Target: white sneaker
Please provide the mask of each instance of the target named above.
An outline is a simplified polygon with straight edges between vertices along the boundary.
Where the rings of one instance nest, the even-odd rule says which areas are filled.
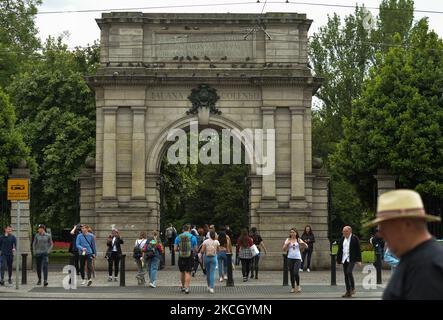
[[[86,286],[86,282],[87,284],[86,280],[83,280],[81,283],[82,286]]]
[[[112,276],[109,276],[108,278],[108,282],[112,282],[113,279]]]
[[[302,289],[301,291],[301,286],[298,286],[296,291],[297,293],[301,293]]]
[[[223,277],[220,277],[219,281],[222,282],[223,282]]]
[[[152,288],[156,288],[156,287],[155,283],[149,283],[149,286]]]
[[[299,272],[303,272],[303,269],[299,269]]]
[[[310,270],[311,269],[307,268],[307,272],[310,272]]]
[[[209,291],[211,294],[214,294],[214,289],[212,288],[210,288]]]
[[[228,278],[227,274],[226,276],[225,274],[224,279],[227,280]]]

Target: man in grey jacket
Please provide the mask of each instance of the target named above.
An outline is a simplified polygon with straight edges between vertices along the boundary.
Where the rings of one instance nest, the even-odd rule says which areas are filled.
[[[46,227],[41,223],[38,227],[38,233],[35,235],[33,243],[33,251],[36,258],[37,269],[38,281],[37,285],[41,285],[41,274],[43,268],[44,284],[45,288],[48,284],[48,256],[53,246],[52,238],[50,234],[46,233]]]

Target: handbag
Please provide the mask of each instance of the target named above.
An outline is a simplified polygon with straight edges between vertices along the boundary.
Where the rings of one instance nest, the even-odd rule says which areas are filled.
[[[259,251],[256,245],[254,243],[250,248],[251,252],[253,257],[257,256],[259,253]]]

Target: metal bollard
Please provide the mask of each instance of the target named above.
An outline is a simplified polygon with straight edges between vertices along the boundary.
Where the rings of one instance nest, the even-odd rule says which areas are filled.
[[[336,254],[332,254],[332,253],[330,254],[331,258],[331,286],[336,286]]]
[[[175,264],[175,252],[173,248],[171,251],[171,265],[174,266]]]
[[[288,286],[288,261],[287,254],[283,254],[283,286]]]
[[[120,268],[120,286],[123,287],[125,286],[125,261],[126,255],[124,254],[121,255]]]
[[[22,253],[22,276],[21,283],[22,285],[26,285],[27,283],[27,258],[28,254],[26,253]]]
[[[232,264],[232,253],[227,253],[227,266],[228,278],[226,284],[227,287],[234,287],[233,273]],[[221,267],[220,265],[219,268]]]
[[[382,263],[381,254],[376,254],[376,274],[377,284],[382,284]]]

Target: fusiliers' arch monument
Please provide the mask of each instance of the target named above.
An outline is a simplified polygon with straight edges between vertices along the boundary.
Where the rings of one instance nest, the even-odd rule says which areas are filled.
[[[160,218],[160,162],[167,149],[167,134],[172,129],[189,127],[191,121],[198,122],[199,127],[211,127],[243,130],[248,129],[275,129],[275,171],[268,175],[258,175],[254,165],[250,165],[250,225],[258,228],[270,252],[263,260],[262,267],[277,269],[282,267],[281,248],[290,228],[294,226],[301,231],[306,224],[311,224],[317,239],[313,257],[313,266],[326,267],[329,261],[329,243],[327,237],[327,177],[321,176],[318,169],[313,169],[311,139],[311,98],[321,84],[308,68],[307,47],[307,33],[312,21],[303,14],[291,13],[266,13],[261,19],[266,27],[266,34],[261,28],[249,33],[257,24],[257,14],[189,14],[125,12],[104,13],[97,22],[101,30],[101,66],[95,75],[88,77],[89,84],[96,91],[97,121],[95,167],[92,163],[81,175],[81,222],[90,224],[95,229],[98,242],[99,254],[105,251],[106,239],[113,225],[120,229],[126,241],[125,251],[132,252],[133,241],[142,230],[158,229]],[[208,92],[217,93],[215,108],[205,105]],[[190,97],[193,90],[199,95],[200,108]]]

